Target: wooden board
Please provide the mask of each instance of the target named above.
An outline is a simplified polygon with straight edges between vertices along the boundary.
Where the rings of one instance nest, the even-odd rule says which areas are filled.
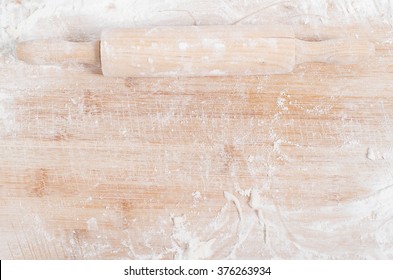
[[[29,66],[17,61],[0,64],[0,229],[0,259],[27,259],[226,258],[250,259],[259,258],[393,258],[392,210],[393,188],[393,61],[390,43],[386,42],[386,29],[365,30],[354,28],[351,32],[370,38],[378,47],[376,57],[353,66],[340,66],[312,63],[300,65],[291,74],[266,76],[199,78],[107,78],[89,69],[75,67]],[[323,33],[328,37],[336,30],[332,27]]]

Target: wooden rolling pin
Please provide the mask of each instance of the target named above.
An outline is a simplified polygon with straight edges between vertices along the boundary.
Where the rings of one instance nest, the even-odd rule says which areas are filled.
[[[101,66],[103,75],[117,77],[147,77],[184,76],[209,76],[278,74],[291,72],[297,64],[308,62],[318,62],[342,64],[354,64],[374,54],[374,45],[368,41],[357,39],[335,39],[317,42],[311,42],[296,39],[293,30],[287,26],[230,26],[193,26],[171,27],[155,27],[124,29],[107,29],[102,32],[100,41],[94,42],[71,42],[51,40],[37,40],[21,42],[17,46],[17,58],[35,64],[72,63],[92,64],[97,66]]]

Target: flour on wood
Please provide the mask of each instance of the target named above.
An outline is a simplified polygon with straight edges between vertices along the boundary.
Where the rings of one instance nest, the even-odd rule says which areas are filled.
[[[211,239],[206,241],[202,241],[188,230],[187,229],[187,221],[186,216],[180,216],[172,217],[173,222],[174,226],[174,230],[172,236],[176,259],[206,259],[212,256],[213,252],[212,247],[216,239]]]
[[[367,155],[366,153],[367,158],[373,161],[375,161],[377,159],[376,156],[376,155],[373,149],[372,148],[368,148],[367,151]]]
[[[227,202],[232,202],[235,206],[238,213],[239,219],[241,222],[243,219],[243,215],[241,206],[239,201],[237,197],[236,197],[232,194],[226,191],[224,191],[224,197],[229,201]]]
[[[97,219],[93,217],[89,219],[88,219],[86,223],[87,223],[87,226],[88,230],[97,231],[98,229]]]
[[[172,239],[168,251],[180,259],[223,257],[219,249],[232,249],[230,257],[249,256],[244,244],[251,239],[262,252],[258,255],[273,258],[393,258],[393,229],[391,203],[393,195],[390,185],[370,185],[371,196],[357,198],[345,203],[329,198],[334,205],[316,209],[304,207],[277,210],[274,203],[280,202],[280,197],[272,198],[263,194],[272,194],[269,188],[250,187],[258,184],[246,184],[236,183],[235,192],[249,200],[249,205],[242,209],[239,199],[228,191],[223,193],[227,201],[213,218],[203,221],[206,225],[206,231],[197,231],[187,222],[186,215],[173,218],[173,232],[166,232],[158,217],[157,227],[146,233],[152,236],[162,232]],[[391,0],[328,1],[324,0],[308,1],[244,1],[185,1],[181,0],[165,1],[148,0],[140,1],[81,0],[69,1],[40,1],[27,0],[23,1],[1,1],[0,47],[0,69],[11,64],[16,73],[25,73],[37,77],[37,73],[58,74],[60,69],[40,67],[41,72],[32,67],[15,61],[14,54],[15,41],[52,37],[75,40],[90,40],[98,38],[102,28],[159,25],[253,24],[267,24],[276,23],[293,25],[304,24],[315,27],[333,24],[362,22],[367,25],[373,21],[393,24]],[[95,231],[100,225],[95,217],[88,219],[71,214],[69,218],[78,230],[59,229],[51,224],[52,217],[43,212],[39,215],[29,213],[43,211],[39,204],[32,204],[27,208],[18,208],[22,231],[18,229],[14,236],[22,239],[22,255],[38,242],[48,241],[59,245],[60,258],[98,258],[112,256],[149,259],[162,257],[161,252],[155,253],[148,239],[138,239],[138,231],[143,218],[134,218],[128,228],[122,230],[122,221],[109,206],[103,207],[103,216],[113,228],[107,231],[99,227],[101,239],[88,239],[89,231]],[[267,133],[267,137],[259,139],[243,138],[235,139],[235,145],[248,144],[246,149],[254,149],[254,141],[265,142],[270,146],[266,153],[244,150],[242,159],[252,177],[276,179],[277,171],[282,171],[285,176],[298,176],[286,172],[284,164],[274,164],[274,153],[280,152],[283,143],[287,144],[286,131]],[[0,89],[0,140],[14,133],[23,125],[34,125],[34,120],[41,125],[57,126],[64,123],[39,119],[38,115],[32,115],[33,120],[29,124],[18,123],[17,117],[24,114],[23,110],[37,111],[43,109],[53,111],[62,109],[31,104],[19,107],[18,102],[23,100],[20,91],[8,92],[8,88],[17,88],[12,70]],[[310,117],[327,115],[337,108],[315,104],[308,109],[297,107],[297,102],[292,102],[284,90],[277,99],[268,100],[279,111],[272,123],[271,127],[285,121],[286,114],[296,111],[307,113]],[[219,100],[226,108],[221,121],[204,117],[203,126],[215,121],[217,126],[239,121],[239,130],[243,129],[248,121],[255,123],[248,128],[263,129],[270,120],[266,118],[250,119],[226,119],[228,112],[236,118],[241,112],[231,111],[238,108],[232,103]],[[344,148],[354,149],[364,160],[370,160],[368,166],[378,165],[374,161],[382,158],[390,165],[392,151],[381,155],[375,147],[366,150],[361,148],[362,139],[348,134]],[[83,108],[83,100],[71,95],[70,88],[49,80],[43,80],[41,84],[38,80],[29,94],[35,95],[41,87],[44,91],[48,82],[58,87],[59,95],[54,94],[52,102],[70,97],[69,105]],[[264,75],[254,88],[256,94],[263,95],[270,90],[279,91],[277,81]],[[247,83],[239,83],[235,85],[228,84],[228,90],[244,98],[244,106],[250,106]],[[160,90],[171,92],[171,87],[178,84],[159,79],[150,86],[151,92],[161,94]],[[134,104],[151,109],[153,114],[156,106],[162,109],[169,98],[152,105],[148,104],[149,98],[143,94],[138,96],[143,102]],[[188,96],[192,101],[186,105],[193,106],[199,97],[188,92],[192,82],[182,80],[184,95],[178,98],[182,100]],[[218,41],[211,40],[203,42],[219,56],[228,47]],[[334,173],[340,166],[327,166],[318,163],[316,168],[328,168],[327,181],[336,183]],[[308,130],[298,132],[303,142],[321,139]],[[68,195],[51,214],[68,210],[71,205]],[[297,145],[298,156],[318,154],[307,146]],[[390,170],[388,164],[384,172],[373,174],[381,180],[389,183]],[[10,158],[1,158],[3,174],[11,173]],[[21,155],[30,151],[22,141],[12,148]],[[101,116],[88,129],[93,135],[100,126],[99,122],[110,121]],[[86,147],[68,150],[64,141],[64,153],[70,152],[75,159]],[[311,175],[314,166],[299,166],[299,173]],[[210,170],[206,168],[206,182],[215,177],[213,162]],[[203,191],[192,193],[192,199],[198,207]],[[344,131],[331,126],[323,137],[337,137],[329,133]],[[301,187],[291,186],[286,190],[294,196],[305,194],[296,192]],[[161,127],[171,123],[171,119],[156,118]],[[91,208],[98,202],[90,196],[84,202]],[[125,255],[116,255],[116,244],[124,247]],[[230,180],[238,179],[243,175],[242,170],[236,170]],[[132,135],[133,126],[130,130],[120,129],[120,136]],[[301,65],[295,74],[301,79],[306,79]],[[144,133],[146,124],[141,123],[139,138],[147,137]],[[228,131],[223,128],[223,140],[232,140]],[[317,199],[312,191],[315,186],[310,184],[309,200]],[[179,51],[185,51],[191,47],[179,42]],[[145,62],[154,67],[154,57],[147,57]],[[239,216],[229,215],[233,203]],[[337,85],[328,90],[349,92]],[[80,144],[91,147],[99,143],[84,141]],[[120,121],[124,118],[120,106],[116,116]],[[264,234],[255,235],[250,232],[259,227]],[[79,86],[91,86],[95,81],[92,75],[91,80]],[[246,42],[250,48],[258,48],[253,40]],[[77,122],[69,118],[70,127],[78,126]],[[145,204],[155,210],[155,200]],[[316,87],[327,85],[318,78]],[[1,153],[9,152],[4,141]],[[42,102],[38,94],[36,99],[27,99],[33,102]],[[383,44],[391,44],[393,36],[389,37]],[[71,167],[77,169],[85,163],[81,162]],[[35,141],[38,155],[41,142]],[[23,235],[25,230],[32,233],[32,237]],[[354,76],[347,79],[354,79],[354,85],[360,81]],[[261,104],[259,113],[264,113],[265,106]],[[143,243],[144,252],[140,252],[139,242]],[[20,181],[23,175],[16,174],[15,179]],[[277,181],[275,187],[280,188],[282,181]],[[155,248],[158,252],[164,245],[160,244]],[[133,102],[134,96],[130,95],[127,101]],[[235,224],[234,231],[225,231]],[[366,129],[366,123],[362,123],[359,128]],[[124,81],[111,80],[115,85]],[[205,61],[210,61],[211,57],[201,57]],[[211,74],[222,74],[216,69]],[[59,174],[59,185],[64,174]],[[140,117],[140,111],[136,110],[136,117]],[[239,219],[243,227],[236,226]],[[332,248],[331,244],[344,245]],[[174,159],[166,154],[164,159]],[[144,162],[152,169],[151,162]],[[270,47],[274,49],[275,43],[271,42]],[[270,236],[266,240],[267,228]],[[156,49],[159,44],[151,43]],[[338,157],[335,149],[333,158]],[[127,180],[118,183],[129,184]],[[265,222],[269,227],[262,228]],[[342,74],[352,76],[350,72]],[[118,242],[109,241],[118,238]],[[357,241],[360,246],[353,246]],[[171,173],[166,178],[171,179]]]

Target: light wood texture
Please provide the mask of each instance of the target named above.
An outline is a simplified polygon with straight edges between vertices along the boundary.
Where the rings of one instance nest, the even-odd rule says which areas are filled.
[[[252,75],[286,73],[292,71],[295,61],[295,48],[293,30],[288,27],[242,26],[187,26],[185,27],[157,27],[130,29],[104,30],[101,36],[101,51],[102,71],[105,76],[122,77],[142,77],[203,76]]]
[[[23,42],[19,42],[16,46],[16,55],[19,59],[32,64],[51,64],[74,63],[87,64],[95,66],[100,66],[100,55],[99,53],[100,49],[99,42],[74,42],[52,39],[44,39],[42,40],[32,40]]]
[[[314,41],[337,38],[363,39],[376,45],[375,57],[365,59],[354,65],[307,63],[297,65],[291,73],[267,76],[136,78],[110,78],[73,65],[51,66],[28,65],[18,61],[0,64],[0,259],[81,259],[188,258],[189,252],[211,243],[211,253],[204,258],[277,259],[393,259],[393,98],[393,59],[391,26],[380,28],[357,24],[353,26],[294,26],[296,37]],[[269,20],[268,15],[300,19],[284,2],[279,7],[280,14],[268,9],[261,20]],[[232,201],[225,198],[224,191],[239,199],[241,215]],[[217,4],[200,0],[202,15],[208,5]],[[187,13],[179,13],[188,20]]]
[[[307,62],[320,62],[338,64],[355,64],[367,59],[375,54],[375,46],[369,41],[362,39],[332,39],[316,42],[309,42],[301,40],[295,40],[296,65]]]
[[[101,60],[102,72],[105,76],[118,77],[162,77],[185,76],[217,76],[283,74],[293,71],[295,64],[300,64],[306,62],[319,62],[341,64],[355,64],[360,61],[374,55],[374,45],[365,39],[334,39],[318,42],[309,42],[295,39],[293,29],[288,26],[196,26],[170,27],[166,26],[126,29],[107,29],[102,32],[100,48],[94,43],[77,43],[49,41],[37,41],[25,42],[18,45],[17,54],[19,59],[35,64],[56,63],[68,61],[98,65]]]

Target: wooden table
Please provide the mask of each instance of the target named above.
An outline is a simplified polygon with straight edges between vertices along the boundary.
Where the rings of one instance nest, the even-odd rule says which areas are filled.
[[[381,25],[366,30],[358,25],[339,29],[332,27],[318,28],[318,38],[328,38],[341,34],[366,37],[376,44],[377,56],[357,65],[342,66],[311,63],[298,66],[293,73],[282,75],[210,78],[135,78],[121,79],[104,77],[94,70],[78,66],[30,66],[17,61],[0,65],[0,259],[29,259],[224,258],[252,259],[257,258],[313,259],[348,258],[393,258],[393,60],[390,29]],[[314,38],[315,30],[294,25],[299,37]]]

